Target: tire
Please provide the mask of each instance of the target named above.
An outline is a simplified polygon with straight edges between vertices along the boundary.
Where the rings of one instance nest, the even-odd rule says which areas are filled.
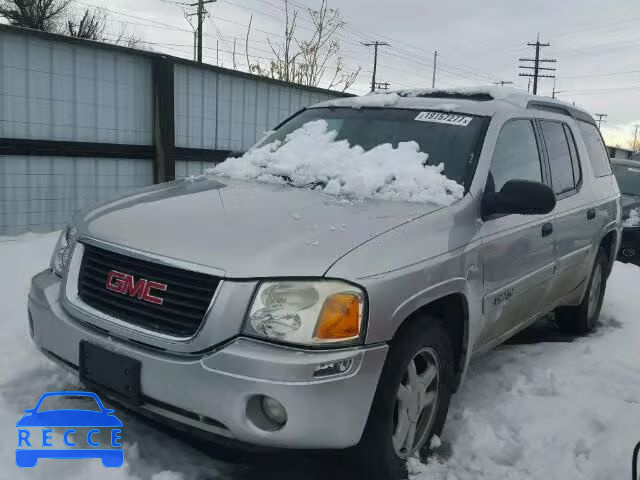
[[[579,335],[585,335],[593,331],[597,323],[600,313],[606,288],[608,261],[608,256],[604,250],[600,248],[597,253],[585,295],[580,305],[571,307],[561,307],[556,310],[556,320],[560,329],[568,333]]]
[[[407,478],[406,458],[414,454],[410,451],[397,452],[403,436],[400,430],[401,415],[404,420],[417,417],[416,428],[415,451],[425,458],[433,435],[441,435],[450,403],[454,374],[452,348],[450,338],[437,318],[425,316],[403,328],[393,340],[382,372],[362,439],[352,453],[353,465],[357,472],[357,478],[381,480],[396,480]],[[400,413],[399,395],[402,382],[404,397],[412,399],[403,403],[414,406],[434,400],[423,411],[421,417],[416,413],[420,408],[402,408],[402,412],[412,412],[406,415]],[[419,378],[424,383],[410,383],[410,364],[414,365],[417,376],[411,375],[413,379]],[[412,391],[422,391],[424,386],[423,396],[406,394]],[[436,369],[435,379],[430,382],[434,365]],[[408,434],[405,443],[410,443]],[[394,433],[396,437],[396,446],[394,446]],[[417,389],[410,388],[417,385]]]

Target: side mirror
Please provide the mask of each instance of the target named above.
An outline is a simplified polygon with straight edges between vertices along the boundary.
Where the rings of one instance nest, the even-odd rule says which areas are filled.
[[[539,182],[524,180],[509,180],[502,188],[499,192],[485,192],[482,208],[482,217],[486,218],[494,214],[520,214],[527,215],[546,214],[551,212],[555,208],[556,202],[555,194],[549,186]]]

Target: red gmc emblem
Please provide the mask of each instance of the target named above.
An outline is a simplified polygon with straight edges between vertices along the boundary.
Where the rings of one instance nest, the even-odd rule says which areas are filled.
[[[162,305],[164,300],[162,298],[152,294],[152,290],[165,291],[169,287],[165,284],[140,278],[136,281],[132,275],[113,270],[108,273],[106,284],[106,289],[118,293],[132,297],[136,297],[146,302],[158,305]]]

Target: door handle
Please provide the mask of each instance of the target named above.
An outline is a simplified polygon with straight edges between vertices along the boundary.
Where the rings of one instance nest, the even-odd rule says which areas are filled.
[[[552,234],[553,232],[553,225],[550,223],[546,223],[542,225],[542,237],[546,237]]]
[[[596,216],[596,212],[594,208],[589,208],[587,211],[587,219],[590,220],[594,219]]]

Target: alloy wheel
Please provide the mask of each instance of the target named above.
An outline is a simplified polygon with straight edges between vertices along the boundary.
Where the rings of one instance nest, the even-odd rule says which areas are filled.
[[[421,350],[411,359],[402,378],[397,392],[393,417],[393,433],[392,440],[395,451],[400,458],[408,458],[421,449],[428,437],[434,422],[438,405],[440,377],[440,363],[436,351],[429,347]]]

